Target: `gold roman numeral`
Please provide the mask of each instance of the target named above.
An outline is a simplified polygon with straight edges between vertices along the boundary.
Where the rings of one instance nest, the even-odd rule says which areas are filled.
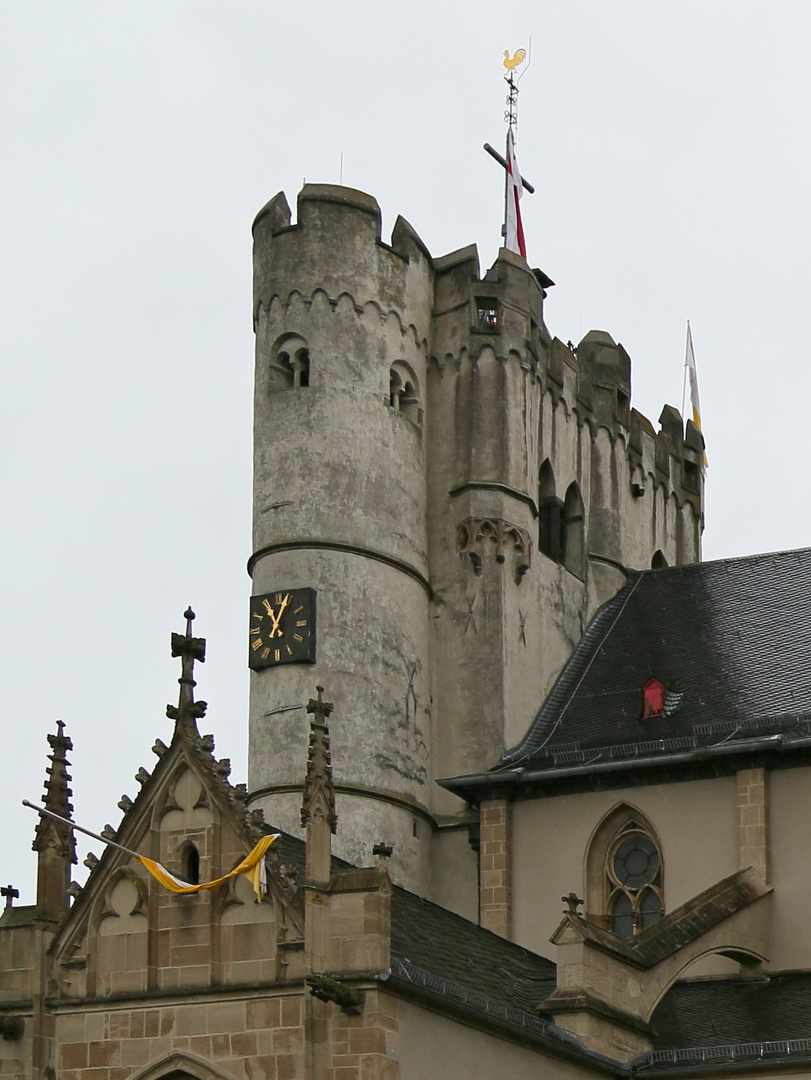
[[[251,647],[253,650],[257,650],[263,646],[263,642],[261,638],[259,638],[251,642]]]

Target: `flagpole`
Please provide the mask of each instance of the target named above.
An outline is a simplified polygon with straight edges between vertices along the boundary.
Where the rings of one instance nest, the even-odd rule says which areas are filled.
[[[690,329],[690,322],[688,318],[687,323],[687,333],[685,349],[685,355],[683,375],[683,384],[682,407],[681,414],[682,412],[683,422],[686,420],[685,412],[686,406],[687,371],[688,369],[687,352],[689,347]]]
[[[36,804],[24,799],[21,803],[25,806],[34,809],[39,813],[48,816],[68,825],[72,829],[80,832],[107,845],[118,849],[134,857],[139,858],[138,853],[102,836],[84,828],[65,818]]]

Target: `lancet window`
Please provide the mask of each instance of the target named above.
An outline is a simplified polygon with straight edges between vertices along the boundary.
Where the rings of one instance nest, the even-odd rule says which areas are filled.
[[[184,846],[181,853],[181,870],[180,875],[181,879],[189,884],[197,885],[200,881],[200,857],[198,849],[193,842],[189,841]]]

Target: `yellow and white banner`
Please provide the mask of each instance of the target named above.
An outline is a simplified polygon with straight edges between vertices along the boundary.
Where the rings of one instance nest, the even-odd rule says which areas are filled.
[[[230,872],[212,881],[198,884],[191,884],[176,877],[159,863],[144,856],[137,855],[138,860],[142,863],[154,878],[172,892],[188,894],[215,889],[224,882],[241,874],[246,874],[251,881],[258,900],[262,899],[264,888],[264,867],[263,858],[271,844],[277,839],[279,834],[270,834],[261,838],[249,854]]]
[[[690,398],[693,416],[693,421],[698,430],[702,432],[700,405],[697,371],[690,324],[688,319],[687,326],[687,333],[685,366],[689,382]],[[705,451],[703,457],[703,468],[706,469],[708,463]]]

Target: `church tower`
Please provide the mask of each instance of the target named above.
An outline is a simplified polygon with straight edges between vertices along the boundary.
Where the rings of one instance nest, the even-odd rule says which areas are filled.
[[[254,321],[256,333],[254,518],[249,652],[251,669],[250,797],[275,825],[296,830],[306,730],[304,707],[315,680],[325,687],[340,719],[332,732],[336,798],[342,826],[338,854],[364,865],[377,841],[393,845],[392,877],[469,915],[463,893],[475,894],[476,858],[467,841],[473,820],[456,797],[435,784],[436,779],[486,770],[522,738],[593,613],[624,585],[627,570],[699,560],[703,489],[700,433],[668,406],[658,431],[631,406],[631,365],[627,352],[604,331],[592,331],[575,347],[551,336],[544,321],[544,301],[553,281],[506,248],[482,275],[475,245],[435,259],[406,221],[398,217],[389,245],[380,239],[380,210],[372,197],[348,188],[307,184],[299,195],[296,223],[282,193],[263,208],[254,225]]]
[[[431,711],[426,469],[423,402],[433,299],[431,257],[406,222],[397,220],[391,246],[380,241],[380,210],[372,197],[347,188],[307,185],[299,195],[296,225],[283,195],[274,198],[256,218],[254,306],[256,337],[254,508],[251,627],[250,785],[268,820],[294,832],[300,804],[300,763],[306,755],[306,719],[303,709],[315,680],[323,683],[340,719],[334,728],[336,788],[345,855],[363,866],[378,839],[394,844],[397,869],[420,891],[430,892]],[[371,816],[380,835],[367,832]]]

